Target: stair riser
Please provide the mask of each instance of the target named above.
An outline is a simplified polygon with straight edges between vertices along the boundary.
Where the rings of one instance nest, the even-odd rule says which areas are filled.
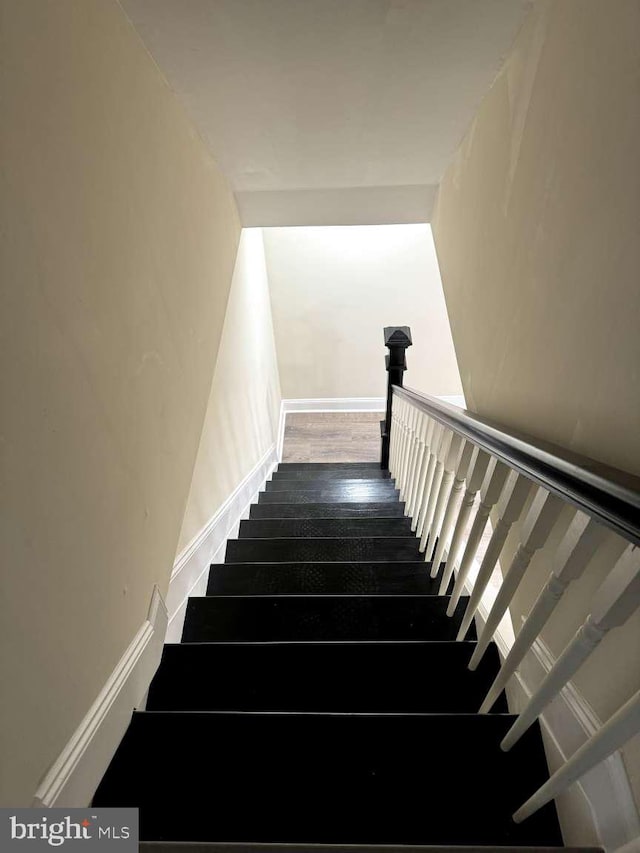
[[[365,503],[350,502],[346,503],[309,503],[303,504],[299,503],[255,504],[250,507],[250,519],[279,518],[353,518],[357,517],[370,518],[396,518],[404,516],[404,502],[387,502],[383,503],[369,502]]]
[[[466,667],[476,643],[359,643],[235,645],[199,644],[166,646],[161,664],[152,684],[146,710],[258,710],[265,711],[476,713],[499,668],[499,658],[494,645],[489,649],[477,671],[471,673]],[[508,710],[504,700],[493,710],[503,713]],[[203,673],[215,673],[215,678],[203,678]]]
[[[239,538],[265,538],[276,537],[280,538],[325,537],[333,538],[350,537],[413,537],[410,520],[406,518],[386,519],[364,519],[268,520],[244,520],[240,522]]]
[[[312,463],[280,463],[277,470],[280,472],[285,471],[325,471],[327,470],[346,471],[354,469],[359,470],[381,470],[379,462],[371,461],[373,462],[334,462]]]
[[[328,564],[315,563],[255,564],[214,564],[209,572],[207,595],[325,595],[329,594],[374,595],[407,594],[412,595],[438,595],[440,578],[431,579],[429,573],[431,565],[423,562],[383,563],[340,563]],[[454,588],[452,579],[449,592]]]
[[[446,617],[447,597],[431,596],[418,597],[404,596],[332,596],[217,597],[189,598],[182,642],[212,642],[221,641],[244,642],[347,640],[454,640],[468,599],[462,597],[453,617]]]
[[[261,492],[258,500],[259,504],[272,503],[296,504],[307,503],[313,504],[322,503],[382,503],[386,502],[393,503],[397,502],[399,493],[395,491],[391,492],[381,491],[368,491],[361,489],[340,490],[336,489],[324,489],[320,490],[301,490]]]
[[[382,480],[373,482],[368,480],[331,480],[327,481],[314,479],[306,480],[297,480],[285,479],[267,481],[265,485],[265,492],[308,491],[329,490],[334,493],[337,499],[343,494],[364,494],[368,495],[383,494],[399,494],[393,480]]]
[[[417,560],[419,555],[419,540],[414,536],[391,538],[309,538],[249,539],[231,540],[227,542],[225,562],[266,562],[327,561],[325,562],[404,560]]]
[[[386,471],[370,469],[351,469],[339,471],[332,470],[314,471],[275,471],[272,476],[273,481],[282,480],[302,482],[309,480],[316,481],[325,481],[330,482],[336,480],[338,481],[346,479],[353,480],[364,480],[372,482],[385,481],[390,481],[390,473]]]

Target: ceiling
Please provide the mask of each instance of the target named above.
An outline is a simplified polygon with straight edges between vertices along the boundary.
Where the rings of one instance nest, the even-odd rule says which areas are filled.
[[[533,0],[121,0],[122,5],[231,183],[244,225],[366,224],[428,220],[437,185],[485,93],[495,77]]]

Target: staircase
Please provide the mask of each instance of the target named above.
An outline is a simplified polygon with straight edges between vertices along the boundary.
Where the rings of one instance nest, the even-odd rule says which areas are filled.
[[[473,625],[464,641],[454,641],[468,600],[463,595],[452,619],[445,613],[450,596],[438,596],[440,576],[432,579],[392,479],[374,463],[345,464],[281,464],[240,529],[239,538],[228,543],[225,564],[211,567],[206,597],[190,599],[181,644],[167,645],[144,711],[137,712],[93,800],[95,806],[140,806],[141,840],[148,842],[200,843],[210,850],[339,850],[350,844],[349,850],[418,850],[484,846],[490,849],[563,847],[554,804],[549,804],[519,825],[510,816],[548,776],[539,726],[535,724],[508,754],[498,746],[514,721],[503,695],[489,715],[476,713],[500,666],[497,650],[492,646],[474,673],[466,668],[476,642]]]

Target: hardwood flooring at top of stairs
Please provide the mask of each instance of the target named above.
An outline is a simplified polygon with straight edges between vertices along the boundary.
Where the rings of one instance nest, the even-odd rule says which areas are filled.
[[[283,462],[288,463],[339,462],[371,462],[379,460],[380,452],[380,430],[379,423],[384,416],[383,412],[289,412],[286,416],[283,453]]]

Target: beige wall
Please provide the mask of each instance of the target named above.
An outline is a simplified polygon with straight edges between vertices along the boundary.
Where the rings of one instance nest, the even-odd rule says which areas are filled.
[[[276,442],[280,407],[280,390],[262,233],[261,229],[253,228],[242,232],[207,411],[180,539],[179,551],[183,549],[203,528],[235,488]]]
[[[465,395],[470,408],[635,473],[640,473],[640,289],[637,278],[640,267],[640,171],[636,165],[640,142],[640,99],[638,95],[640,12],[639,0],[541,0],[527,22],[506,65],[483,102],[442,184],[432,225]]]
[[[239,233],[234,203],[212,160],[115,0],[0,0],[3,124],[1,136],[2,330],[2,603],[1,804],[28,805],[40,779],[73,732],[146,615],[154,582],[164,594],[177,546],[222,328]]]
[[[640,171],[637,164],[640,147],[640,4],[635,0],[541,0],[534,8],[504,68],[482,104],[440,188],[433,227],[447,305],[468,408],[634,473],[640,473],[640,288],[637,281],[640,268]],[[573,680],[603,720],[640,686],[640,617],[639,613],[622,630],[612,633]],[[574,585],[544,633],[544,639],[557,656],[585,616],[592,595],[613,562],[613,550],[608,558],[592,564],[582,580]],[[549,573],[549,548],[535,559],[511,610],[516,630]],[[640,794],[640,739],[636,738],[623,753],[636,793]],[[589,830],[573,828],[572,841],[589,840]],[[515,548],[517,530],[506,552]],[[557,540],[569,514],[558,527]]]
[[[429,225],[395,225],[389,226],[264,228],[266,253],[283,398],[383,397],[386,385],[384,358],[383,327],[390,325],[410,325],[414,344],[407,354],[408,368],[404,383],[425,392],[440,395],[458,395],[461,388],[431,233]]]

